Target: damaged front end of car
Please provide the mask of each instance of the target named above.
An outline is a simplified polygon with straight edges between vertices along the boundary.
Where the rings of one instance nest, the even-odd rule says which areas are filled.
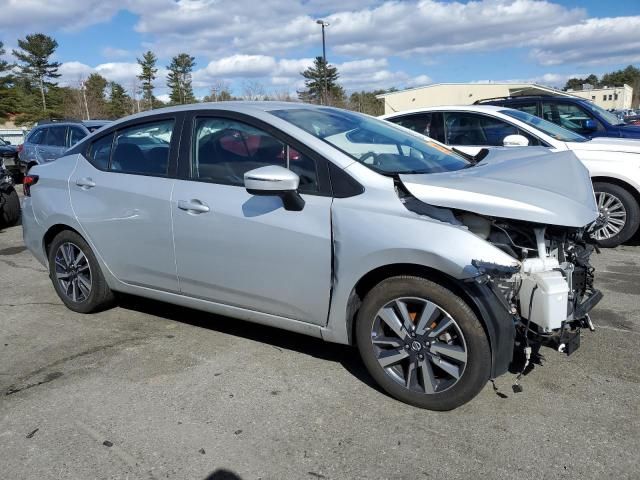
[[[499,301],[512,320],[515,331],[513,357],[524,361],[518,371],[524,371],[541,346],[546,346],[569,355],[579,347],[581,328],[594,329],[588,314],[602,298],[602,293],[594,287],[594,269],[589,259],[597,248],[589,234],[598,216],[588,175],[568,156],[558,158],[548,154],[536,159],[543,164],[554,161],[555,179],[526,178],[526,165],[510,173],[507,168],[513,165],[474,167],[462,172],[419,177],[415,175],[398,176],[396,190],[404,206],[415,213],[468,230],[512,257],[514,262],[508,265],[492,263],[482,258],[473,258],[469,261],[478,273],[464,281],[488,288]]]

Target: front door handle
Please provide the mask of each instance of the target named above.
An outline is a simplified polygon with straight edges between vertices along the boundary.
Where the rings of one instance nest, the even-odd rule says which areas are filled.
[[[201,201],[196,199],[193,199],[188,201],[184,200],[179,200],[177,203],[179,209],[184,210],[190,213],[206,213],[210,211],[210,207]]]
[[[87,189],[92,188],[96,186],[96,183],[89,177],[85,177],[76,180],[76,185],[84,189]]]

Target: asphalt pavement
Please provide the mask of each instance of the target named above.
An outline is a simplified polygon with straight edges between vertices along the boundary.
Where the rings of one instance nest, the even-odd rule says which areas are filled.
[[[495,391],[490,384],[470,403],[448,414],[425,411],[398,402],[376,389],[353,349],[267,327],[131,297],[121,298],[119,307],[94,315],[76,314],[65,308],[54,292],[44,268],[23,248],[21,226],[0,230],[0,477],[7,479],[316,479],[461,479],[465,478],[572,479],[640,479],[640,317],[640,240],[596,256],[597,284],[606,295],[592,315],[597,332],[583,332],[581,349],[569,357],[546,349],[544,362],[523,379],[523,393],[512,393],[513,374],[498,378]]]

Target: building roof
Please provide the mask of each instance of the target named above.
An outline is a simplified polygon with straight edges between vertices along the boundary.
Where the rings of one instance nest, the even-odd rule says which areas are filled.
[[[564,96],[573,96],[565,92],[554,88],[532,83],[521,83],[499,82],[485,82],[483,83],[439,83],[390,92],[380,94],[375,97],[379,99],[401,93],[420,90],[442,86],[472,87],[475,86],[504,86],[513,89],[520,89],[524,92],[530,90]]]

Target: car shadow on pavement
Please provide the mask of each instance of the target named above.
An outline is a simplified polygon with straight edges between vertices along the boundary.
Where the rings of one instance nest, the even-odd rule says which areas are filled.
[[[204,480],[242,480],[242,478],[233,472],[225,469],[218,469],[207,476]]]
[[[384,394],[389,395],[380,388],[367,371],[359,356],[356,348],[344,345],[326,342],[321,339],[251,322],[236,319],[136,296],[122,294],[118,294],[118,307],[157,316],[170,320],[243,338],[270,345],[279,350],[289,350],[308,355],[324,360],[340,363],[348,372],[368,386]]]

